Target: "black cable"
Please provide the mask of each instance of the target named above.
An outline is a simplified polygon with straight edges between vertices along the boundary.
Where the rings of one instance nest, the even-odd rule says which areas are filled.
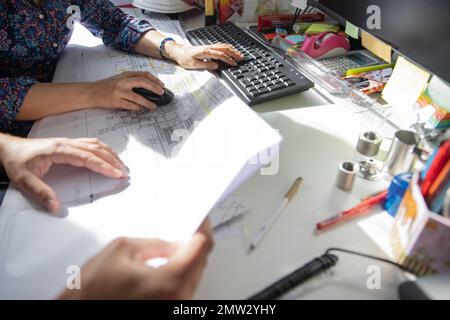
[[[295,23],[298,18],[299,15],[301,11],[301,9],[297,8],[296,7],[294,14],[293,20],[291,24],[291,30],[293,30],[293,27]]]
[[[400,268],[401,270],[411,272],[408,268],[390,260],[350,250],[338,248],[329,248],[322,256],[314,259],[277,281],[261,291],[250,297],[249,300],[272,300],[277,298],[299,285],[305,282],[309,279],[334,266],[338,262],[338,257],[330,252],[335,251],[351,254],[384,262]]]
[[[350,250],[338,248],[330,248],[328,249],[327,249],[325,254],[329,254],[329,252],[334,251],[342,252],[350,254],[352,254],[367,258],[376,260],[390,264],[408,272],[412,272],[408,268],[400,264],[390,260],[383,258],[366,254]]]
[[[325,254],[320,257],[318,257],[279,280],[273,284],[249,298],[249,300],[271,300],[275,299],[316,275],[330,268],[336,264],[338,260],[337,256],[330,254]]]

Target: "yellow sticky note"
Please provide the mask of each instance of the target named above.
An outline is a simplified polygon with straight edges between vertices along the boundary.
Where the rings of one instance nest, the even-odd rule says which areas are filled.
[[[427,84],[430,74],[402,57],[399,57],[392,74],[382,93],[383,99],[395,108],[401,108],[404,110],[410,110],[415,104]]]
[[[359,28],[348,21],[346,22],[346,26],[345,33],[347,34],[351,37],[355,39],[358,39],[359,37]]]
[[[392,59],[392,47],[386,44],[375,37],[364,31],[362,31],[361,35],[362,45],[367,49],[384,60],[389,63],[391,63]]]

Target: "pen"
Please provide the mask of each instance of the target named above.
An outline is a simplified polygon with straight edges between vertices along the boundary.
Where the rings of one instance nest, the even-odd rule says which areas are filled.
[[[387,195],[387,190],[381,193],[362,201],[359,204],[352,208],[344,211],[325,220],[316,224],[316,231],[321,231],[337,224],[341,223],[346,222],[365,213],[365,211],[373,206],[378,204],[385,200]]]
[[[284,197],[283,201],[278,208],[270,218],[259,230],[254,239],[251,243],[248,250],[249,253],[253,251],[257,247],[278,217],[283,211],[291,201],[297,193],[302,182],[304,178],[298,177],[294,182]]]

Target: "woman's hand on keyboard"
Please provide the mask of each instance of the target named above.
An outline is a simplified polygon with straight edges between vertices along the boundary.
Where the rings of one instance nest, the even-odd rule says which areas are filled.
[[[232,66],[237,66],[237,61],[243,60],[243,55],[232,46],[228,44],[219,43],[211,45],[189,47],[173,42],[168,42],[166,45],[166,51],[169,57],[175,61],[184,68],[189,69],[199,69],[214,70],[218,68],[219,66],[217,62],[211,60],[221,61]]]
[[[84,167],[103,175],[113,178],[126,178],[128,175],[125,170],[124,164],[113,150],[108,146],[94,138],[71,139],[65,138],[27,139],[0,134],[0,161],[12,183],[19,189],[29,195],[33,198],[49,211],[54,212],[58,210],[60,206],[58,198],[54,190],[42,180],[53,164],[67,164],[78,167]]]

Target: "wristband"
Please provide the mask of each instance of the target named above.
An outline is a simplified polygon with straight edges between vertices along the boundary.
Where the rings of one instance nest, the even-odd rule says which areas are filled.
[[[170,41],[176,42],[173,38],[169,37],[168,37],[164,39],[163,39],[160,44],[159,48],[159,52],[162,59],[166,60],[166,58],[163,53],[165,52],[165,44]]]

